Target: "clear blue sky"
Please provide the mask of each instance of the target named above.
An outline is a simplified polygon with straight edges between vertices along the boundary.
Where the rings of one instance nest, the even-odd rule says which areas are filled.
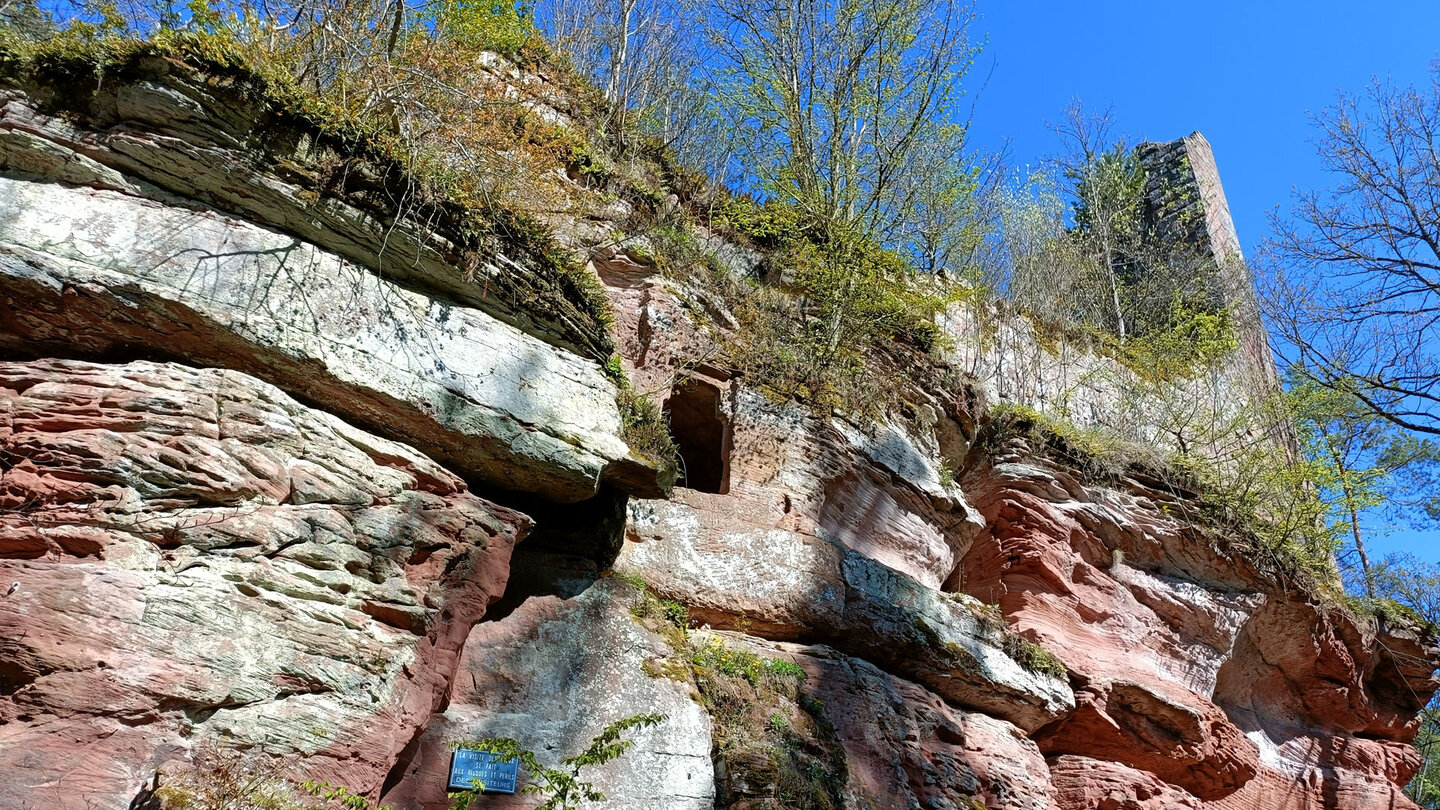
[[[1075,96],[1096,111],[1112,106],[1118,131],[1135,140],[1169,141],[1199,129],[1212,144],[1241,242],[1249,252],[1270,232],[1266,214],[1278,207],[1288,211],[1292,189],[1329,186],[1314,154],[1309,114],[1333,102],[1339,90],[1362,91],[1372,75],[1389,75],[1401,83],[1426,82],[1431,61],[1440,57],[1440,0],[1359,3],[1334,1],[1220,0],[1204,4],[1095,0],[1086,3],[981,1],[977,30],[990,38],[975,67],[968,87],[977,92],[970,142],[979,149],[994,150],[1009,138],[1012,164],[1034,165],[1061,148],[1046,127]],[[1427,560],[1440,560],[1440,532],[1400,532],[1371,538],[1373,552],[1410,551]]]

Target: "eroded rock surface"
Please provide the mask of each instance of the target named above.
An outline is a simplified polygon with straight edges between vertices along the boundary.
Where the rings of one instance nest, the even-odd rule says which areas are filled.
[[[444,789],[450,761],[450,740],[509,736],[536,753],[542,763],[553,766],[581,752],[607,725],[637,714],[665,714],[661,724],[626,734],[635,743],[620,760],[583,770],[582,778],[597,782],[607,799],[587,806],[603,810],[707,810],[714,807],[715,780],[711,760],[711,738],[708,717],[690,695],[690,686],[646,673],[645,662],[671,653],[665,641],[642,626],[629,611],[639,595],[626,584],[604,578],[574,598],[542,597],[531,599],[502,621],[480,625],[467,640],[446,706],[398,761],[393,779],[395,785],[382,799],[398,808],[449,808]],[[539,803],[532,797],[487,796],[485,807],[526,808]]]
[[[528,530],[529,518],[470,495],[462,481],[410,448],[357,430],[242,373],[144,362],[110,365],[70,361],[0,362],[0,578],[16,586],[0,602],[0,806],[126,808],[163,761],[187,758],[197,746],[255,747],[291,759],[298,771],[372,791],[444,693],[466,632],[505,588],[511,546]]]
[[[804,692],[820,702],[846,757],[846,782],[841,794],[847,808],[965,808],[976,800],[995,810],[1048,810],[1054,806],[1049,799],[1048,773],[1043,756],[1023,731],[1011,724],[983,713],[960,711],[938,695],[917,684],[892,675],[871,664],[828,647],[752,642],[747,647],[766,657],[792,661],[805,670]]]
[[[466,476],[493,486],[569,502],[591,497],[604,477],[638,493],[659,494],[656,473],[621,441],[615,387],[599,366],[610,344],[597,320],[579,311],[556,282],[500,253],[468,272],[440,228],[426,229],[398,215],[386,225],[377,214],[317,192],[322,149],[258,111],[252,121],[219,112],[236,100],[171,63],[156,59],[143,78],[120,79],[113,99],[66,96],[84,110],[64,116],[13,90],[0,94],[0,231],[0,346],[30,354],[147,356],[244,370],[382,434],[405,441]],[[255,149],[278,149],[276,174],[258,173],[242,145],[253,140]]]
[[[956,709],[977,709],[1030,731],[1054,778],[1048,797],[1059,808],[1411,807],[1400,791],[1418,761],[1400,739],[1413,732],[1413,717],[1432,690],[1436,650],[1416,645],[1416,631],[1353,618],[1294,592],[1213,533],[1182,520],[1190,493],[1136,479],[1097,484],[1021,442],[980,448],[963,406],[941,404],[903,426],[827,424],[765,400],[735,382],[706,382],[725,391],[717,411],[726,421],[727,489],[720,493],[681,488],[669,502],[635,501],[617,569],[644,579],[658,594],[687,604],[696,620],[764,637],[823,643],[915,682]],[[619,298],[644,290],[644,306],[621,334],[621,346],[644,349],[634,357],[636,375],[658,376],[668,353],[695,353],[708,337],[692,315],[702,307],[667,281],[646,282],[641,268],[614,269],[608,280]],[[1068,671],[1068,685],[1058,694],[991,670],[978,648],[997,640],[974,622],[985,604],[997,606],[1012,629],[1056,655]],[[1109,358],[1046,356],[1044,362],[1085,384]],[[942,485],[931,473],[938,458],[964,459],[959,486]],[[975,657],[968,667],[943,654],[963,649]],[[959,517],[978,510],[983,530]]]
[[[12,76],[0,93],[0,591],[0,695],[0,806],[128,809],[141,789],[210,748],[245,751],[277,776],[327,779],[402,810],[441,809],[452,741],[509,735],[553,765],[619,718],[664,713],[619,760],[589,771],[610,810],[775,810],[788,794],[766,751],[743,776],[728,767],[701,688],[706,660],[688,645],[703,637],[798,668],[835,802],[849,810],[1415,810],[1399,791],[1416,769],[1415,715],[1436,687],[1433,633],[1351,614],[1294,586],[1194,519],[1190,494],[1129,469],[1098,481],[1018,437],[989,435],[986,395],[1033,405],[1090,425],[1148,420],[1135,374],[1077,342],[1048,347],[1031,323],[957,305],[940,320],[956,341],[939,368],[892,370],[898,397],[882,418],[857,418],[775,401],[724,364],[724,343],[739,326],[718,292],[660,274],[643,238],[620,247],[611,210],[556,214],[558,244],[585,253],[612,300],[614,339],[568,277],[512,239],[461,248],[456,211],[440,206],[427,224],[387,204],[408,181],[374,155],[342,155],[326,137],[194,67],[151,56],[123,66],[106,84]],[[653,465],[629,453],[607,363],[615,346],[636,390],[664,409],[684,462],[683,486],[668,500]],[[763,264],[759,253],[701,228],[694,239],[738,277]],[[564,94],[542,93],[532,111],[557,126],[574,126]],[[497,58],[479,66],[502,82],[544,83]],[[484,807],[531,808],[539,797],[486,797]],[[535,526],[535,537],[511,578],[511,548]],[[1205,396],[1236,387],[1219,374]]]
[[[1389,741],[1413,733],[1414,715],[1434,688],[1435,649],[1415,645],[1416,629],[1360,620],[1280,587],[1215,537],[1160,510],[1164,495],[1133,481],[1127,491],[1086,486],[1068,471],[1009,461],[974,470],[965,484],[988,521],[955,576],[969,591],[1001,605],[1014,626],[1056,652],[1070,671],[1077,697],[1076,711],[1034,736],[1052,764],[1059,807],[1193,807],[1240,808],[1413,807],[1399,792],[1419,762],[1412,748]]]
[[[776,637],[822,641],[917,681],[960,706],[982,709],[1030,731],[1051,722],[1074,705],[1069,687],[1059,679],[1025,670],[1002,650],[1003,636],[985,622],[980,604],[967,596],[942,594],[864,556],[803,533],[757,527],[742,518],[728,526],[714,521],[715,513],[689,509],[689,500],[707,501],[702,494],[682,491],[673,503],[642,501],[632,507],[631,537],[615,567],[645,580],[658,594],[696,606],[696,618],[723,627],[738,627]]]

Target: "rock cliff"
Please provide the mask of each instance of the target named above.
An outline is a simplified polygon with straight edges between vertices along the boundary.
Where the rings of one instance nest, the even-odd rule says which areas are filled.
[[[235,756],[278,777],[328,780],[398,809],[443,807],[451,740],[511,736],[550,762],[577,753],[608,723],[644,712],[665,714],[623,757],[590,771],[608,810],[793,807],[1055,810],[1413,808],[1399,791],[1417,767],[1415,716],[1435,689],[1435,636],[1392,617],[1355,616],[1247,555],[1244,542],[1174,507],[1195,496],[1134,467],[1099,476],[1028,434],[1005,432],[987,404],[1000,397],[1068,411],[1081,423],[1133,417],[1093,372],[1115,362],[1080,345],[1045,346],[1025,321],[961,306],[941,320],[955,340],[951,374],[896,376],[905,404],[873,419],[821,413],[767,396],[719,360],[733,321],[713,293],[586,234],[620,227],[601,210],[556,217],[557,236],[603,284],[614,323],[521,239],[495,235],[473,256],[443,216],[424,223],[386,202],[396,171],[259,102],[242,75],[149,54],[100,81],[15,71],[0,89],[0,586],[0,690],[0,807],[126,808],[159,801],[213,756]],[[662,466],[628,445],[612,349],[635,389],[665,411],[685,469],[672,493]],[[728,262],[753,263],[749,249],[706,234]],[[485,796],[482,807],[533,808],[534,797]],[[999,317],[1000,342],[976,337]]]

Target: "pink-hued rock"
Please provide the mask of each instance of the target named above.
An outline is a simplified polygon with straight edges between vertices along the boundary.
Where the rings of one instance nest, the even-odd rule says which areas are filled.
[[[779,526],[823,537],[898,571],[931,588],[937,588],[954,568],[969,539],[981,524],[960,490],[942,476],[936,435],[942,424],[959,433],[953,418],[937,416],[939,401],[915,407],[911,418],[875,422],[817,418],[799,404],[779,404],[709,363],[718,356],[719,336],[692,313],[703,312],[708,320],[736,329],[737,325],[712,294],[666,281],[655,272],[618,254],[595,259],[616,315],[617,342],[636,389],[663,403],[683,394],[687,386],[708,386],[718,393],[718,420],[723,423],[724,440],[712,448],[723,457],[724,483],[709,509],[728,513],[722,520],[744,522],[762,529]],[[673,418],[671,424],[684,446],[686,429]]]
[[[1205,805],[1183,791],[1174,788],[1153,775],[1111,761],[1075,756],[1063,756],[1049,762],[1052,788],[1057,807],[1079,810],[1201,810]]]
[[[1254,778],[1259,767],[1259,750],[1213,703],[1165,683],[1094,682],[1078,692],[1076,710],[1041,737],[1042,750],[1049,756],[1071,754],[1106,760],[1145,770],[1201,799],[1222,798],[1231,794]]]
[[[1429,674],[1437,652],[1413,630],[1374,627],[1307,600],[1244,554],[1183,520],[1189,494],[1137,481],[1100,487],[1044,460],[1022,442],[991,460],[966,450],[974,436],[963,418],[968,408],[921,406],[908,421],[896,415],[861,428],[840,418],[819,419],[792,405],[775,404],[708,363],[733,323],[713,314],[719,303],[618,254],[596,263],[620,315],[618,340],[632,374],[663,401],[677,367],[721,392],[719,411],[728,431],[726,488],[717,493],[679,489],[672,502],[632,502],[627,542],[615,567],[645,579],[657,592],[690,605],[696,620],[777,639],[821,641],[919,682],[955,707],[978,709],[1028,727],[1055,771],[1057,808],[1265,807],[1287,801],[1304,810],[1325,806],[1326,790],[1360,805],[1409,807],[1398,792],[1417,763],[1408,746],[1416,713],[1434,687]],[[999,606],[1011,628],[1058,656],[1069,670],[1076,703],[1039,729],[1010,705],[980,703],[960,686],[986,670],[937,664],[927,649],[943,647],[948,628],[927,642],[870,607],[883,600],[915,607],[918,593],[944,599],[940,591],[960,592]],[[886,590],[876,599],[850,581],[851,571],[879,564],[908,583],[904,600]],[[942,455],[961,468],[961,487],[941,484],[934,464]],[[930,610],[913,625],[934,631]]]
[[[1076,711],[1034,735],[1050,761],[1058,807],[1133,810],[1186,807],[1230,810],[1413,807],[1400,793],[1419,761],[1410,746],[1415,715],[1437,686],[1431,676],[1438,654],[1415,628],[1378,626],[1288,592],[1238,554],[1229,554],[1212,538],[1164,513],[1138,483],[1126,493],[1083,485],[1069,472],[1011,461],[970,470],[966,490],[988,521],[951,581],[1002,608],[1012,625],[1052,650],[1069,668],[1077,697]]]
[[[166,760],[188,758],[197,746],[251,748],[283,758],[283,768],[367,791],[377,789],[398,754],[444,696],[459,648],[471,627],[505,588],[511,547],[529,529],[529,518],[474,497],[462,481],[406,446],[370,435],[296,402],[273,387],[238,372],[142,362],[119,365],[45,360],[0,363],[0,448],[7,463],[0,477],[0,579],[16,586],[0,598],[0,774],[0,807],[125,808]]]
[[[958,710],[935,694],[914,683],[892,675],[863,660],[847,656],[829,647],[760,642],[729,637],[729,644],[753,650],[764,657],[788,659],[806,671],[803,691],[821,703],[846,760],[845,807],[875,810],[904,810],[915,807],[968,809],[975,799],[991,810],[1050,810],[1049,776],[1044,759],[1032,741],[1016,726],[985,714]]]
[[[1094,481],[1020,437],[986,431],[984,398],[994,396],[1142,437],[1159,435],[1134,372],[1082,342],[1052,341],[1010,309],[957,301],[939,321],[956,343],[929,358],[895,341],[876,357],[877,382],[895,392],[883,416],[822,412],[767,395],[764,383],[726,367],[724,347],[742,330],[720,286],[652,258],[660,241],[627,233],[636,209],[593,188],[543,220],[604,281],[615,316],[613,331],[539,247],[496,233],[481,257],[460,249],[460,220],[402,217],[382,204],[396,177],[343,154],[230,79],[162,57],[142,59],[89,94],[35,71],[6,78],[0,100],[0,355],[177,358],[206,368],[154,362],[0,361],[0,808],[128,808],[147,785],[181,776],[211,748],[242,750],[268,774],[328,780],[403,810],[444,809],[449,743],[468,736],[513,736],[553,765],[616,719],[656,711],[668,716],[616,761],[586,773],[608,797],[596,810],[780,810],[777,725],[824,749],[825,788],[848,810],[1418,810],[1400,791],[1417,769],[1416,714],[1436,689],[1434,632],[1351,614],[1192,521],[1196,497],[1135,468]],[[726,757],[726,722],[692,649],[656,617],[655,597],[681,602],[698,625],[688,632],[797,664],[805,673],[725,674],[760,699],[794,701]],[[687,477],[671,499],[655,464],[630,452],[609,366],[612,342],[635,389],[665,408]],[[1254,323],[1243,337],[1253,376],[1211,375],[1172,388],[1235,416],[1275,382]],[[498,82],[537,91],[531,111],[558,127],[584,125],[565,95],[495,55],[479,62]],[[738,280],[762,267],[784,285],[789,268],[690,222],[691,243]],[[547,514],[502,606],[512,554],[531,518],[471,494],[465,481]],[[490,796],[476,808],[526,810],[541,798]],[[679,199],[669,198],[658,219],[676,225]]]

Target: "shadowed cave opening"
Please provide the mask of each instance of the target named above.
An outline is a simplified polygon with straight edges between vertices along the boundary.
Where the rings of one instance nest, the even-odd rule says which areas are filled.
[[[701,380],[689,379],[676,385],[662,407],[681,458],[681,477],[677,485],[702,492],[727,495],[729,480],[729,446],[731,439],[728,423],[721,409],[721,390],[717,387]]]

